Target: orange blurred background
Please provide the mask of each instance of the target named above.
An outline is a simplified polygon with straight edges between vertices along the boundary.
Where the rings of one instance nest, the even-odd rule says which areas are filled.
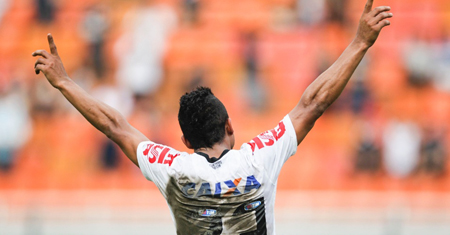
[[[69,76],[95,97],[118,109],[138,129],[154,141],[185,151],[177,119],[179,96],[199,85],[209,86],[227,108],[235,129],[237,148],[261,132],[274,127],[296,104],[311,81],[332,64],[353,38],[365,1],[351,0],[198,0],[0,0],[0,221],[2,217],[7,234],[27,233],[27,208],[43,205],[53,208],[75,207],[80,204],[90,207],[110,197],[106,208],[129,210],[134,207],[159,208],[169,217],[163,200],[152,183],[145,180],[138,169],[104,136],[94,128],[40,75],[34,75],[32,52],[38,49],[48,49],[46,34],[52,33]],[[277,208],[334,211],[328,208],[338,208],[337,216],[353,207],[365,216],[374,208],[382,214],[376,221],[390,221],[392,208],[401,208],[400,221],[393,224],[414,224],[410,212],[419,208],[420,216],[432,213],[431,231],[448,235],[450,227],[433,227],[434,222],[442,224],[448,222],[450,179],[448,172],[450,135],[448,128],[450,113],[450,2],[445,0],[376,0],[374,5],[390,5],[394,14],[391,25],[383,30],[376,44],[371,48],[342,95],[319,120],[293,157],[285,164],[278,182],[279,195]],[[36,212],[36,218],[45,218],[31,224],[41,229],[39,234],[59,233],[56,227],[35,225],[49,218]],[[415,234],[406,229],[399,232],[388,222],[377,234]],[[357,225],[355,230],[327,229],[323,234],[360,234]],[[76,230],[75,234],[91,234],[93,230]],[[305,234],[321,234],[318,226]],[[142,194],[152,196],[147,203]],[[139,201],[130,202],[138,194]],[[316,218],[306,212],[306,218]]]

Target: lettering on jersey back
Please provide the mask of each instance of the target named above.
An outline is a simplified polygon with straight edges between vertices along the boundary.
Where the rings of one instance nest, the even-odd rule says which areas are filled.
[[[154,164],[154,163],[163,164],[168,164],[170,167],[174,159],[181,155],[178,153],[169,153],[171,149],[169,147],[157,144],[147,144],[147,145],[144,151],[143,150],[143,155],[148,157],[149,163]]]
[[[217,198],[235,196],[241,195],[243,191],[244,194],[249,193],[253,190],[257,190],[262,186],[258,181],[255,176],[252,175],[247,177],[245,183],[240,183],[243,182],[242,178],[220,182],[213,184],[206,182],[201,183],[198,189],[196,189],[198,184],[190,182],[185,184],[181,187],[181,190],[185,196],[191,198],[196,197],[196,198],[204,196]],[[229,189],[223,193],[222,186]],[[213,193],[212,188],[215,188]]]
[[[286,129],[284,123],[281,121],[276,128],[273,129],[262,133],[254,138],[248,143],[251,147],[253,153],[257,149],[255,148],[261,149],[268,146],[271,146],[282,137],[285,133]]]
[[[205,182],[204,184],[203,182],[199,190],[196,195],[196,197],[205,196],[212,196],[210,184]]]
[[[241,193],[237,188],[237,186],[241,180],[243,178],[238,178],[233,181],[229,180],[224,182],[228,187],[229,189],[223,196],[225,197],[233,195],[240,195]]]
[[[261,185],[256,179],[253,175],[251,177],[250,175],[247,179],[244,193],[247,193],[251,191],[252,189],[256,189],[256,190],[260,188],[261,186]]]

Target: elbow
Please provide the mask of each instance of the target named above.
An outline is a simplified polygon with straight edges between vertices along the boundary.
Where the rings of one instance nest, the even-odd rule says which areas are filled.
[[[117,143],[117,141],[123,138],[124,135],[125,137],[128,130],[129,125],[127,121],[124,119],[118,119],[113,121],[112,121],[104,133],[108,138]]]
[[[328,96],[329,98],[328,92],[325,92],[319,96],[311,97],[305,97],[305,99],[303,99],[302,105],[304,109],[309,110],[309,114],[310,113],[317,118],[321,116],[331,104],[333,102],[329,102]]]
[[[309,108],[310,110],[310,112],[315,119],[317,119],[323,115],[323,114],[329,106],[329,104],[327,103],[315,103]]]
[[[104,135],[110,139],[112,139],[116,134],[114,133],[117,133],[117,128],[113,126],[109,125],[105,125],[105,126],[102,131]]]
[[[121,131],[123,128],[123,124],[117,119],[110,119],[108,123],[105,123],[104,127],[102,132],[110,139],[114,141],[114,138],[119,135]]]
[[[111,129],[107,129],[109,130],[106,130],[103,132],[107,138],[111,139],[111,141],[114,135],[114,133]]]

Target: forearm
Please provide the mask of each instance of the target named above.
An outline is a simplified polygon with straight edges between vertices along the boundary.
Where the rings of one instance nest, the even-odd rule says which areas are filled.
[[[118,111],[102,102],[96,99],[90,95],[69,78],[67,78],[56,87],[73,106],[96,128],[103,133],[109,138],[113,138],[114,133],[118,131],[122,127],[128,124],[126,120]]]
[[[335,63],[308,86],[302,97],[297,105],[289,114],[290,117],[296,131],[298,145],[314,125],[315,122],[323,113],[340,95],[357,67],[367,51],[375,42],[378,37],[381,30],[386,26],[390,25],[390,21],[385,19],[390,18],[394,15],[388,12],[391,8],[387,6],[380,6],[372,10],[373,0],[367,0],[364,10],[362,14],[355,39],[345,50]]]
[[[99,101],[91,96],[68,77],[57,51],[52,35],[48,34],[47,38],[50,46],[51,54],[44,50],[38,50],[32,53],[32,56],[37,56],[39,57],[35,63],[35,70],[36,74],[43,72],[51,85],[60,91],[71,104],[95,127],[116,143],[133,163],[138,165],[136,153],[137,146],[143,141],[148,141],[147,137],[130,125],[124,117],[115,109]]]
[[[304,93],[300,101],[301,105],[307,106],[312,105],[318,107],[318,113],[320,114],[336,100],[342,92],[352,75],[367,51],[369,47],[366,44],[353,41],[345,50],[335,63],[315,80],[309,86]]]
[[[366,45],[366,44],[353,41],[345,50],[333,65],[312,82],[305,91],[296,107],[289,113],[292,122],[296,130],[298,145],[312,128],[315,122],[332,103],[339,97],[352,75],[356,68],[359,64],[370,46]]]

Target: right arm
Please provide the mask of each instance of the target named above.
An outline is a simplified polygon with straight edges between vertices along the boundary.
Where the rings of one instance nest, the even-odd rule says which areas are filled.
[[[36,74],[43,72],[50,84],[61,92],[64,96],[90,123],[96,128],[117,144],[131,161],[138,166],[136,151],[140,142],[149,140],[143,134],[130,125],[124,117],[115,109],[99,101],[91,96],[68,77],[61,60],[58,54],[56,46],[51,35],[49,33],[48,38],[51,54],[44,50],[38,50],[32,53],[33,56],[40,56],[35,64],[35,70]]]
[[[388,13],[391,7],[385,6],[378,7],[372,10],[373,0],[368,0],[358,26],[358,30],[355,38],[333,65],[329,68],[310,84],[302,96],[298,104],[289,114],[297,135],[297,145],[301,142],[314,125],[315,122],[323,113],[339,96],[345,87],[353,73],[369,48],[374,44],[382,28],[391,24],[385,19],[392,17],[392,13]]]

